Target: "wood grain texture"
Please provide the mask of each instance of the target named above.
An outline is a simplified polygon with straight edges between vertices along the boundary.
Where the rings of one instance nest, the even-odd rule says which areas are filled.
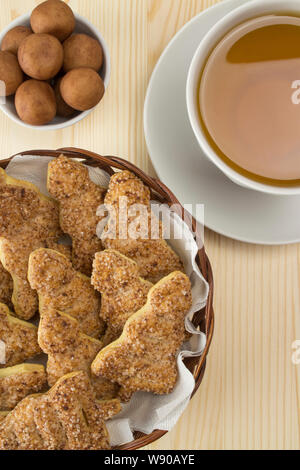
[[[292,342],[300,338],[300,245],[281,247],[261,247],[235,242],[207,230],[205,243],[213,265],[216,287],[215,300],[216,330],[204,380],[199,390],[174,430],[147,448],[152,449],[300,449],[300,367],[292,364]],[[68,3],[78,12],[90,19],[103,34],[108,43],[112,58],[112,76],[108,91],[101,105],[84,121],[71,128],[56,132],[39,132],[22,128],[0,115],[0,145],[2,158],[23,150],[34,148],[57,148],[63,146],[79,146],[104,154],[116,154],[129,159],[146,171],[153,172],[148,156],[143,135],[143,106],[148,80],[155,64],[167,43],[188,20],[216,2],[212,0],[73,0]],[[14,18],[30,10],[40,2],[32,0],[0,0],[0,29]]]

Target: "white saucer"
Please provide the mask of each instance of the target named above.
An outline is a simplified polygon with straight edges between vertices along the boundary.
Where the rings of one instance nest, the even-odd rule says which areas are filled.
[[[182,204],[205,204],[205,225],[216,232],[234,239],[251,243],[274,245],[300,242],[300,196],[278,196],[266,195],[239,187],[230,181],[202,154],[190,125],[187,113],[185,96],[187,75],[190,63],[201,39],[213,24],[229,12],[249,0],[227,0],[206,10],[191,21],[174,37],[160,58],[152,75],[146,97],[144,115],[144,124],[147,147],[154,166],[160,178],[174,193]]]

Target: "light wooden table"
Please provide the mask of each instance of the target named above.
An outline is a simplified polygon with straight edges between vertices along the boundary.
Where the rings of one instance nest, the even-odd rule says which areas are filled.
[[[207,230],[205,243],[214,268],[216,291],[215,299],[216,329],[205,377],[199,391],[173,431],[148,449],[296,449],[300,447],[300,365],[296,366],[291,362],[293,340],[300,339],[300,246],[272,247],[252,246],[232,241]],[[112,75],[109,89],[102,103],[90,117],[74,127],[58,132],[43,132],[25,129],[13,123],[1,114],[0,119],[0,149],[3,158],[21,150],[67,146],[79,146],[104,154],[115,154],[129,159],[146,171],[153,172],[147,153],[143,132],[143,103],[150,74],[159,56],[173,35],[191,18],[215,2],[204,0],[71,0],[70,4],[76,11],[90,19],[106,38],[112,55]],[[1,29],[14,18],[30,10],[40,2],[32,0],[0,0],[0,23]]]

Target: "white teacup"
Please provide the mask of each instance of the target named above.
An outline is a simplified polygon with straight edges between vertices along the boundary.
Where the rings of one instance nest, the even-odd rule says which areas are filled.
[[[251,179],[239,173],[226,164],[218,155],[213,148],[208,140],[199,115],[198,104],[199,78],[212,51],[222,38],[235,27],[253,18],[265,15],[286,12],[292,15],[300,16],[300,4],[299,0],[253,0],[234,10],[219,21],[215,25],[205,36],[200,43],[198,48],[193,58],[188,75],[186,93],[188,113],[191,124],[196,137],[201,148],[207,157],[228,177],[235,183],[246,188],[266,193],[277,195],[300,195],[300,186],[290,186],[284,187],[265,184]]]

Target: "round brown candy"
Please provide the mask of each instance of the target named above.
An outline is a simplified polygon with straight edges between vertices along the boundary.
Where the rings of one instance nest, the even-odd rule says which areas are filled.
[[[46,33],[55,36],[58,40],[62,42],[71,35],[74,30],[76,22],[74,14],[71,8],[64,2],[60,0],[47,0],[36,7],[33,11],[30,19],[32,30],[36,33]]]
[[[86,68],[79,68],[77,69],[73,69],[64,76],[61,82],[60,89],[62,97],[67,104],[78,111],[83,111],[88,110],[96,106],[101,100],[105,92],[104,84],[99,74],[92,69]]]
[[[57,106],[57,115],[63,117],[69,117],[73,115],[76,111],[66,103],[63,99],[61,95],[60,89],[60,85],[62,80],[62,77],[57,80],[57,81],[54,88]]]
[[[56,37],[46,34],[30,34],[21,44],[18,51],[18,58],[20,66],[25,73],[32,78],[39,80],[47,80],[53,78],[61,69],[63,62],[63,47]]]
[[[63,43],[64,55],[64,65],[63,65],[65,72],[69,72],[71,69],[85,67],[93,69],[97,72],[99,71],[103,63],[103,52],[102,47],[98,41],[87,35],[83,34],[74,34]]]
[[[7,32],[2,41],[1,46],[1,50],[4,51],[10,52],[16,55],[17,55],[19,47],[23,40],[28,36],[32,34],[32,30],[30,28],[23,26],[18,26],[14,28]]]
[[[23,82],[24,76],[17,59],[15,55],[9,52],[4,51],[0,51],[0,96],[9,96],[15,93],[17,89],[21,84]]]
[[[52,121],[56,114],[56,103],[55,94],[51,86],[46,82],[35,80],[28,80],[21,85],[16,92],[15,101],[15,105],[17,113],[21,120],[32,125],[43,125]]]

